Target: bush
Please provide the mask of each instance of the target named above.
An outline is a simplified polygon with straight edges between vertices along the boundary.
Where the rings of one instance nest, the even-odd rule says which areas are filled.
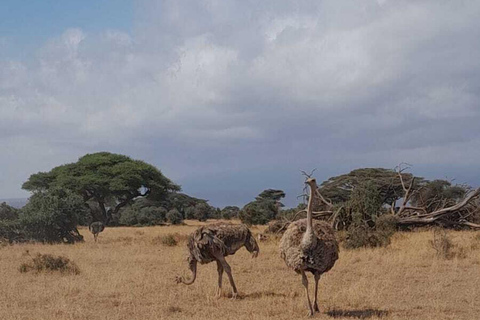
[[[187,207],[184,211],[185,213],[185,219],[194,219],[195,217],[195,206],[191,206]]]
[[[147,226],[154,225],[160,225],[165,223],[167,210],[165,208],[152,206],[139,208],[135,206],[131,206],[122,211],[119,220],[120,225],[130,226],[139,225]]]
[[[276,215],[277,211],[276,203],[271,200],[256,200],[249,203],[240,211],[239,216],[242,222],[248,225],[261,224],[265,224],[274,219]]]
[[[390,242],[390,237],[383,233],[373,230],[367,226],[358,226],[352,225],[347,231],[347,237],[345,243],[345,248],[352,249],[363,247],[380,247],[387,246]]]
[[[241,209],[235,206],[228,206],[224,208],[223,208],[220,213],[222,219],[230,220],[230,219],[238,217],[240,210]]]
[[[55,191],[43,192],[34,193],[28,203],[22,210],[18,219],[11,224],[7,225],[6,232],[10,233],[9,240],[16,241],[12,237],[22,241],[29,240],[50,243],[56,243],[60,242],[69,243],[73,243],[79,241],[83,241],[83,236],[81,236],[76,228],[78,224],[79,216],[88,214],[88,210],[80,196],[59,190]]]
[[[383,247],[388,246],[391,242],[391,238],[396,231],[396,226],[398,219],[395,215],[383,215],[376,218],[376,223],[373,228],[365,223],[362,225],[352,224],[347,231],[345,245],[345,247],[351,249],[363,247]]]
[[[4,202],[0,204],[0,221],[10,221],[18,219],[19,214],[19,210],[6,204],[5,202]]]
[[[175,237],[171,234],[167,234],[167,235],[161,237],[161,243],[166,246],[176,246],[178,243]]]
[[[200,221],[205,221],[210,217],[212,216],[214,212],[214,208],[213,208],[209,205],[206,203],[199,203],[195,206],[194,213],[194,217]]]
[[[138,215],[138,223],[142,225],[157,225],[165,223],[167,210],[165,208],[161,207],[147,207],[141,209]]]
[[[4,239],[3,240],[2,242],[7,242],[11,243],[16,242],[20,242],[24,241],[25,237],[25,235],[23,231],[19,221],[18,220],[14,221],[4,221],[0,220],[0,240]]]
[[[267,234],[283,234],[289,226],[290,222],[286,220],[273,220],[268,223],[268,227],[266,228],[264,232]]]
[[[172,209],[166,214],[166,218],[168,222],[174,225],[177,225],[183,223],[183,218],[181,213],[176,209]]]
[[[374,247],[383,247],[389,245],[391,237],[396,232],[397,217],[389,214],[385,214],[386,210],[382,206],[383,200],[379,191],[372,182],[359,185],[352,193],[351,198],[347,204],[347,208],[341,218],[347,228],[345,248]]]
[[[379,191],[372,182],[369,183],[361,184],[353,191],[348,204],[352,214],[352,224],[358,226],[366,223],[369,227],[374,227],[377,217],[385,213],[385,209],[383,207],[383,200]]]
[[[79,274],[80,272],[79,268],[74,262],[67,258],[63,256],[55,256],[48,254],[38,254],[34,257],[33,257],[31,262],[27,263],[22,263],[19,268],[19,271],[23,273],[31,271],[41,272],[44,271],[57,271],[62,273],[75,274]]]

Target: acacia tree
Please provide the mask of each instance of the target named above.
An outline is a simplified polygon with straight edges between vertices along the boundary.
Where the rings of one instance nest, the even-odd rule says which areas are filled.
[[[102,219],[108,223],[112,216],[134,199],[140,197],[147,197],[158,200],[165,199],[170,192],[180,191],[180,187],[167,178],[156,167],[139,160],[134,160],[127,156],[105,152],[99,152],[81,157],[77,162],[59,166],[48,172],[41,172],[34,174],[23,184],[22,188],[34,193],[56,189],[64,189],[72,191],[83,197],[84,202],[93,202],[97,204],[102,214]]]
[[[403,172],[398,172],[395,170],[380,168],[362,168],[354,170],[349,173],[338,176],[332,177],[322,183],[319,188],[319,192],[333,203],[338,203],[345,202],[349,200],[354,189],[367,183],[378,190],[384,204],[389,205],[403,197],[404,193],[402,183],[399,179],[399,174],[402,176],[403,182],[408,185],[412,182],[412,189],[418,189],[427,182],[421,177],[414,177],[411,173]]]

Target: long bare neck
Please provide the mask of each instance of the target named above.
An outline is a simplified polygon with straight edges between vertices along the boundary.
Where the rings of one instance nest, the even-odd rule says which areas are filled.
[[[312,215],[313,209],[313,203],[314,193],[312,185],[308,185],[310,186],[310,194],[307,207],[307,226],[306,231],[307,233],[311,233],[313,228],[313,219]]]
[[[312,214],[313,208],[313,201],[316,188],[316,184],[315,180],[310,180],[308,184],[310,188],[310,193],[307,208],[307,228],[302,240],[302,245],[306,250],[308,247],[315,246],[316,244],[316,237],[313,231],[313,218]]]

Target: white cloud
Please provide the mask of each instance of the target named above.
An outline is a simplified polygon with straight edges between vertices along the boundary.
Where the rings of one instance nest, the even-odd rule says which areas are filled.
[[[174,179],[180,179],[187,191],[204,193],[194,182],[207,174],[228,176],[231,170],[246,173],[234,178],[256,181],[265,172],[263,182],[285,172],[284,189],[294,188],[296,170],[322,166],[325,175],[358,166],[392,166],[401,161],[431,165],[455,165],[453,175],[480,161],[477,140],[470,138],[478,135],[480,66],[477,62],[480,51],[479,4],[474,1],[450,2],[429,1],[415,2],[391,1],[238,1],[228,0],[163,1],[146,0],[138,2],[135,26],[131,33],[107,29],[95,35],[79,29],[69,29],[49,41],[23,61],[0,60],[0,144],[14,147],[18,155],[0,159],[0,165],[16,172],[3,178],[0,187],[2,197],[18,196],[20,184],[28,174],[70,161],[87,152],[109,150],[151,160]],[[216,179],[212,177],[205,187],[212,192],[206,195],[216,203],[225,204],[215,197]],[[42,160],[29,162],[17,161],[18,157]]]

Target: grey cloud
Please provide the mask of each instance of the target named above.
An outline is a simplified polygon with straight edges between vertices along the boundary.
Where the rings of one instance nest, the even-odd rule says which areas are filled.
[[[130,34],[108,29],[99,34],[88,34],[79,29],[70,29],[47,42],[27,59],[16,61],[0,58],[0,142],[16,153],[0,159],[0,165],[9,169],[1,179],[0,192],[3,198],[20,196],[19,185],[30,173],[51,168],[66,161],[73,161],[84,153],[105,150],[124,153],[156,164],[169,176],[183,185],[186,191],[209,199],[217,205],[245,203],[263,188],[274,187],[288,190],[287,204],[295,204],[296,189],[302,184],[298,169],[319,168],[318,178],[322,179],[362,166],[393,166],[402,161],[413,163],[430,174],[465,176],[480,159],[478,138],[480,114],[479,101],[480,66],[476,60],[480,52],[479,4],[474,1],[297,1],[164,1],[144,0],[137,3],[134,28]]]

